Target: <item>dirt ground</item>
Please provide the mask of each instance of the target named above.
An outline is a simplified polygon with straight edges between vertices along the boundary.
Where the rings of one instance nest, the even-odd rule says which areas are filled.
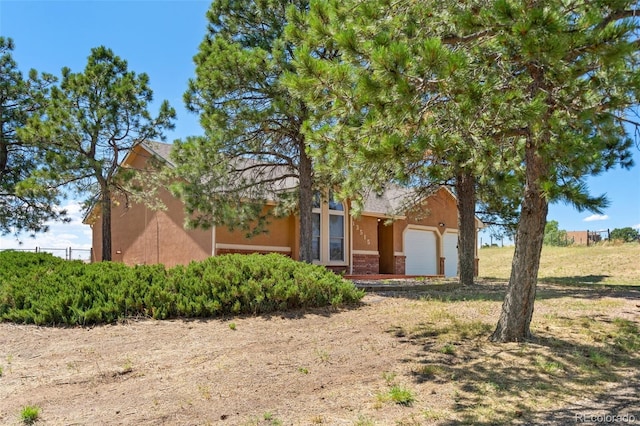
[[[425,418],[425,410],[454,409],[456,392],[450,383],[416,380],[415,371],[424,364],[427,348],[413,344],[396,332],[398,324],[420,324],[421,302],[411,297],[391,297],[379,294],[367,294],[360,306],[342,310],[311,310],[266,316],[187,321],[130,320],[121,324],[84,328],[56,328],[0,323],[0,425],[19,425],[22,406],[33,405],[40,407],[40,425],[195,425],[217,424],[240,425],[317,425],[381,425],[446,423],[447,419]],[[397,404],[384,398],[393,385],[411,388],[417,400],[410,406]],[[494,301],[481,319],[494,324],[498,317],[500,302]],[[620,309],[635,318],[637,300],[626,298]],[[484,352],[488,345],[479,345]]]

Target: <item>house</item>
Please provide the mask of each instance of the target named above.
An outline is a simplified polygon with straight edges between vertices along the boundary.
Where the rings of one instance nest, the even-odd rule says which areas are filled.
[[[455,196],[443,186],[415,208],[400,215],[390,216],[389,212],[397,211],[407,191],[400,188],[393,188],[380,195],[372,195],[367,198],[361,216],[354,219],[350,214],[350,202],[341,203],[331,199],[331,194],[315,198],[313,214],[313,251],[316,262],[336,271],[353,275],[386,274],[430,276],[438,275],[457,276],[457,210]],[[297,259],[299,251],[299,222],[296,216],[272,219],[267,232],[248,239],[242,231],[232,231],[221,225],[208,230],[184,230],[185,214],[181,201],[162,188],[159,195],[167,208],[163,210],[153,210],[142,204],[129,205],[114,203],[112,213],[112,260],[131,264],[149,264],[160,263],[171,266],[229,253],[260,253],[277,252]],[[168,161],[171,145],[147,141],[130,151],[123,162],[122,167],[144,168],[149,158],[155,156]],[[91,224],[93,236],[93,252],[96,260],[101,258],[101,232],[98,205],[85,217],[85,223]]]
[[[566,231],[566,238],[567,242],[577,245],[586,245],[588,246],[603,241],[604,238],[608,240],[610,234],[609,230],[597,231],[591,231],[588,230],[584,231]],[[604,237],[603,239],[603,235],[607,235]]]

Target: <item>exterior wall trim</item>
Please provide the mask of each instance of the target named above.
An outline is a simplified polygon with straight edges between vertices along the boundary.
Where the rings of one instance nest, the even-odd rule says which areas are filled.
[[[240,244],[236,244],[216,243],[215,246],[216,249],[241,250],[248,251],[273,252],[280,252],[289,253],[292,251],[291,247],[277,246],[250,245]]]
[[[374,217],[384,219],[390,219],[394,221],[398,220],[402,220],[406,219],[406,215],[391,215],[383,213],[375,212],[371,212],[365,211],[360,214],[363,216]]]
[[[216,226],[212,226],[211,234],[212,238],[212,243],[211,248],[212,246],[212,251],[211,256],[216,256],[216,249],[217,245],[216,240]]]
[[[403,233],[408,229],[427,230],[432,231],[436,231],[439,235],[440,233],[439,228],[435,226],[420,225],[408,223],[403,232]]]
[[[354,254],[353,243],[354,238],[353,235],[354,230],[353,227],[353,217],[350,213],[349,216],[349,223],[347,231],[349,235],[349,266],[348,266],[350,275],[353,275]]]
[[[353,250],[353,254],[358,255],[379,255],[379,251],[377,250]]]

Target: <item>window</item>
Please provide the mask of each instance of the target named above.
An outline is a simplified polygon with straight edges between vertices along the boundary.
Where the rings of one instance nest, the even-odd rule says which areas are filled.
[[[334,200],[331,190],[329,196],[326,202],[321,202],[321,198],[318,192],[314,197],[314,207],[312,215],[312,249],[313,259],[321,263],[341,263],[345,262],[346,232],[345,210],[343,204]]]
[[[321,200],[320,193],[316,192],[313,199],[312,227],[312,259],[316,261],[320,261],[321,257]]]

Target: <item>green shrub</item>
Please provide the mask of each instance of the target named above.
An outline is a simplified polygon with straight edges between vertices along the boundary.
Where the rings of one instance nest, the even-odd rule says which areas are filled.
[[[161,265],[150,265],[129,267],[119,263],[106,262],[87,264],[77,261],[66,261],[47,254],[0,252],[0,319],[20,323],[81,325],[114,322],[125,317],[140,316],[162,319],[180,317],[209,317],[234,314],[256,314],[288,309],[353,304],[362,298],[364,293],[340,277],[320,266],[297,262],[279,254],[259,255],[224,255],[168,269]]]
[[[414,397],[413,392],[405,388],[398,386],[393,386],[389,392],[390,399],[397,404],[407,406],[411,406],[415,400],[415,395]]]
[[[32,425],[38,420],[40,413],[39,407],[35,406],[25,406],[21,411],[21,415],[20,415],[22,422],[26,425]]]

